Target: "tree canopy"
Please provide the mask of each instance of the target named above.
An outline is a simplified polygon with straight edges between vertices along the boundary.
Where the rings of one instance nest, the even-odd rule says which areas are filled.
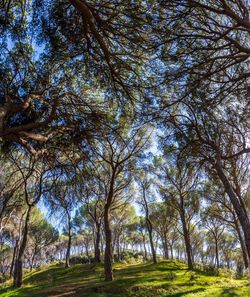
[[[68,270],[71,265],[89,263],[104,263],[104,279],[111,282],[114,278],[113,263],[124,261],[128,263],[152,260],[155,266],[161,258],[185,261],[189,270],[197,268],[217,274],[223,269],[230,269],[239,276],[249,268],[250,250],[249,154],[250,150],[250,67],[250,39],[249,0],[177,0],[171,1],[97,0],[7,0],[0,3],[0,166],[0,282],[13,277],[15,287],[22,287],[23,271],[51,264],[64,265]]]

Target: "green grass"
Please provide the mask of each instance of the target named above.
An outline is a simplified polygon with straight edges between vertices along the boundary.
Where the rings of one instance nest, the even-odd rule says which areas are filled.
[[[188,297],[237,297],[235,296],[245,297],[250,296],[250,288],[248,280],[237,280],[213,276],[209,276],[199,271],[193,272],[188,271],[185,265],[175,261],[163,261],[155,265],[150,263],[135,265],[114,264],[114,273],[115,279],[112,283],[103,281],[103,269],[102,265],[87,264],[85,265],[76,265],[68,268],[52,266],[43,270],[33,272],[26,275],[24,279],[24,286],[20,289],[12,289],[10,286],[0,290],[0,297],[16,296],[21,297],[75,296],[80,297],[151,297],[162,297],[166,296],[177,297],[183,296]],[[176,279],[170,280],[172,275],[176,275]]]

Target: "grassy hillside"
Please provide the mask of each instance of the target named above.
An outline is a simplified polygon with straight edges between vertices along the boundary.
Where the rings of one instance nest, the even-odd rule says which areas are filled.
[[[114,268],[115,281],[111,283],[105,283],[103,280],[103,269],[102,265],[87,264],[85,265],[77,265],[67,268],[52,266],[44,270],[35,271],[26,275],[23,288],[14,291],[10,287],[0,290],[0,297],[18,296],[19,297],[75,296],[100,297],[126,297],[130,296],[139,297],[161,297],[166,296],[179,297],[183,296],[190,297],[201,297],[205,296],[220,297],[250,296],[250,288],[248,280],[237,280],[212,276],[199,272],[189,272],[184,264],[173,261],[165,261],[155,265],[149,263],[145,264],[124,266],[124,264],[115,264]]]

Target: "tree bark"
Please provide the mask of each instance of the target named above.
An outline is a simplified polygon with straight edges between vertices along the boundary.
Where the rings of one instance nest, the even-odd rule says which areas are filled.
[[[113,279],[112,260],[113,262],[112,251],[112,232],[110,227],[109,216],[109,205],[110,204],[106,203],[104,213],[104,219],[105,239],[105,251],[104,260],[105,276],[105,280],[108,281],[112,281]]]
[[[120,236],[118,233],[117,242],[117,249],[116,247],[117,253],[117,260],[120,261]]]
[[[89,248],[89,244],[88,239],[84,241],[85,250],[86,256],[89,262],[90,262]]]
[[[72,239],[71,228],[71,223],[70,214],[67,214],[68,218],[68,240],[67,249],[65,257],[65,267],[70,267],[70,259],[71,243]]]
[[[23,260],[24,252],[26,247],[28,234],[29,223],[32,207],[33,206],[29,206],[27,212],[26,216],[22,239],[17,256],[15,265],[14,278],[14,286],[18,288],[22,286],[23,274]]]
[[[175,258],[174,257],[173,254],[173,245],[171,243],[170,248],[171,259]]]
[[[15,241],[15,244],[13,252],[12,260],[10,270],[10,277],[12,277],[15,263],[16,256],[18,247],[19,240],[17,238]]]
[[[144,257],[146,261],[147,259],[147,251],[146,246],[145,235],[143,235],[143,239],[144,253]]]
[[[168,243],[166,233],[163,235],[162,241],[162,245],[164,250],[164,257],[165,259],[169,259],[169,254]]]
[[[216,267],[218,270],[220,266],[219,257],[218,244],[218,240],[215,236],[215,249],[216,263]]]
[[[155,250],[153,240],[153,228],[151,222],[148,218],[146,218],[146,222],[149,235],[149,238],[151,250],[153,263],[157,263],[156,253]]]
[[[237,220],[235,222],[235,228],[239,239],[242,252],[243,259],[245,268],[247,269],[249,266],[249,264],[247,252],[245,243],[241,233],[240,227],[239,226]]]
[[[152,236],[153,231],[153,227],[151,222],[149,218],[148,201],[147,203],[146,194],[146,189],[145,185],[142,185],[142,191],[143,189],[142,195],[145,212],[145,217],[147,230],[148,230],[150,246],[151,250],[153,263],[157,263],[156,254],[153,241],[153,234]]]
[[[181,219],[183,232],[185,244],[187,260],[188,264],[188,268],[189,270],[193,270],[192,252],[191,249],[190,237],[186,222],[184,209],[182,209],[181,212]]]
[[[101,260],[100,243],[101,236],[100,227],[101,227],[100,224],[96,224],[96,228],[95,241],[94,251],[95,257],[95,262],[99,263]]]
[[[237,196],[234,191],[220,164],[216,164],[215,167],[217,173],[224,187],[226,192],[228,195],[233,206],[238,219],[241,225],[243,231],[248,258],[250,259],[250,234],[249,229],[250,231],[250,223],[248,215],[244,210],[241,205],[240,201],[238,200]]]
[[[34,262],[37,251],[37,247],[35,247],[34,252],[32,256],[30,270],[30,272],[33,270]]]

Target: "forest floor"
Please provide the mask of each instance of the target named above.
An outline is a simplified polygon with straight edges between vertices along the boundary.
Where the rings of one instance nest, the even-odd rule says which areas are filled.
[[[26,274],[23,287],[20,289],[12,289],[10,286],[0,290],[0,297],[18,296],[19,297],[47,297],[51,296],[58,297],[64,296],[91,297],[159,297],[167,296],[176,297],[237,297],[235,296],[245,297],[250,296],[250,281],[245,279],[238,280],[222,277],[210,276],[200,271],[192,272],[188,271],[186,266],[176,261],[163,261],[157,264],[147,263],[134,265],[114,264],[114,273],[115,279],[112,283],[103,281],[103,269],[102,265],[89,264],[81,265],[75,265],[69,268],[52,266]]]

